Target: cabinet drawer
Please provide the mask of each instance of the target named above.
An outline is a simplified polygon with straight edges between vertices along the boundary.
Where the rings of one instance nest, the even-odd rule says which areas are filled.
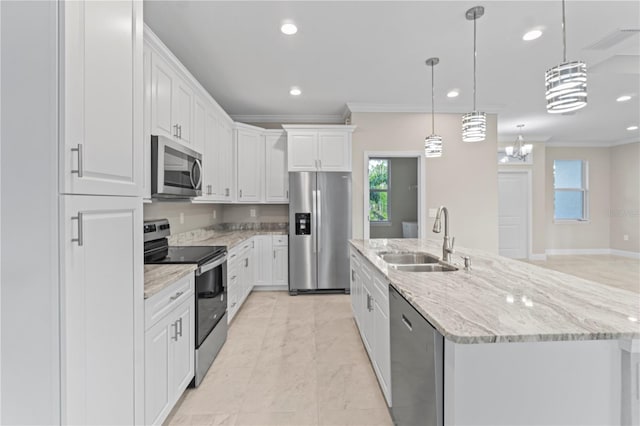
[[[273,246],[288,246],[288,235],[274,235],[273,238],[272,242]]]
[[[356,269],[360,269],[361,265],[361,261],[359,253],[354,249],[352,248],[350,252],[350,257],[351,261],[354,265]]]
[[[145,330],[152,326],[167,313],[186,301],[193,297],[194,291],[194,275],[190,274],[164,289],[158,293],[145,300]]]
[[[383,313],[387,316],[389,315],[389,297],[388,282],[381,280],[379,276],[375,276],[373,281],[374,285],[371,286],[373,298],[377,301]]]

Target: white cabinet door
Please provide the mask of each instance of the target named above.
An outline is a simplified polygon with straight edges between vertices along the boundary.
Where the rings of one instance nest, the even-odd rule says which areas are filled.
[[[351,136],[351,132],[338,132],[322,131],[318,133],[318,149],[319,169],[323,171],[351,171],[351,145],[350,140]]]
[[[287,141],[288,149],[288,170],[293,172],[298,171],[316,171],[318,167],[318,133],[315,131],[299,131],[297,132],[289,132]]]
[[[353,313],[356,320],[359,324],[359,309],[360,303],[359,299],[360,297],[358,285],[357,276],[359,268],[359,264],[357,261],[357,255],[353,251],[351,255],[350,266],[350,296],[352,308]]]
[[[183,79],[176,75],[175,76],[175,81],[173,86],[174,90],[172,109],[172,114],[175,118],[173,125],[177,126],[177,137],[181,142],[189,144],[192,142],[192,125],[194,98],[193,92],[191,88]]]
[[[231,201],[235,200],[235,183],[234,183],[236,168],[236,162],[234,158],[234,141],[232,124],[223,118],[218,118],[219,144],[218,161],[219,196],[216,198],[222,201]]]
[[[288,286],[288,245],[283,245],[279,246],[273,246],[273,271],[272,275],[273,277],[272,281],[273,285],[284,285]]]
[[[285,133],[279,135],[267,134],[265,137],[266,163],[266,202],[288,202],[289,182],[287,163],[287,138]]]
[[[171,347],[170,340],[170,336],[169,317],[161,320],[145,333],[145,424],[150,425],[154,425],[161,424],[164,419],[171,410],[172,401],[169,392],[170,351]]]
[[[238,196],[237,200],[240,202],[260,202],[262,198],[262,193],[264,162],[264,144],[262,136],[257,132],[240,129],[237,132],[237,170]]]
[[[232,271],[229,275],[228,282],[227,294],[228,300],[228,323],[230,323],[239,309],[239,305],[242,289],[239,280],[240,269]]]
[[[208,110],[206,101],[196,95],[194,104],[193,135],[192,144],[194,150],[200,153],[204,153],[204,149],[206,138],[206,118]]]
[[[373,349],[374,355],[372,358],[374,361],[376,373],[385,397],[390,406],[390,394],[391,390],[390,385],[390,328],[389,317],[383,308],[382,304],[387,303],[388,305],[388,300],[380,300],[376,299],[373,312]]]
[[[254,236],[253,239],[255,243],[254,255],[255,275],[255,286],[265,286],[272,285],[273,265],[273,254],[272,236]]]
[[[172,138],[177,138],[177,130],[175,124],[175,118],[172,113],[175,79],[173,71],[169,65],[156,53],[152,53],[151,86],[151,133],[154,135],[160,135]]]
[[[194,297],[182,304],[175,312],[172,317],[172,321],[169,328],[171,343],[170,362],[171,370],[169,388],[173,396],[173,402],[178,399],[194,377],[194,362],[195,358],[194,347],[195,338],[194,323]]]
[[[63,119],[62,138],[64,142],[64,150],[61,157],[64,184],[63,193],[80,194],[140,196],[142,192],[143,84],[143,39],[142,2],[136,1],[102,2],[86,1],[64,2],[63,65]]]
[[[219,177],[218,158],[219,154],[218,149],[219,131],[217,118],[213,112],[209,110],[205,112],[204,121],[203,163],[203,195],[198,199],[207,200],[215,200],[219,193]],[[198,113],[196,111],[196,122],[198,121],[197,117]]]
[[[152,132],[151,128],[152,82],[152,52],[149,47],[145,42],[143,50],[143,85],[144,89],[143,112],[143,137],[141,141],[143,156],[142,196],[146,199],[151,199],[151,144],[150,139]]]
[[[142,207],[141,198],[125,197],[104,197],[66,196],[62,200],[64,273],[61,290],[61,339],[62,399],[62,424],[137,424],[143,421],[143,384],[144,305],[143,286]]]

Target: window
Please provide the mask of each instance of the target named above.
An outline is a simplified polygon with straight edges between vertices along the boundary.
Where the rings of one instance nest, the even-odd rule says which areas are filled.
[[[370,222],[385,223],[390,221],[388,199],[390,168],[389,159],[382,159],[378,158],[369,160],[368,168],[369,176],[369,216]]]
[[[558,221],[584,221],[588,220],[588,162],[580,160],[554,160],[554,219]]]

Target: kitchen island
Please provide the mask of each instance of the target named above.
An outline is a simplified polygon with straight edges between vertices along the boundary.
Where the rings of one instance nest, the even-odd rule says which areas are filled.
[[[637,424],[639,400],[635,390],[638,385],[638,340],[640,336],[640,300],[637,294],[477,250],[459,248],[452,261],[459,270],[448,272],[404,272],[395,269],[378,257],[381,252],[420,252],[440,256],[443,242],[435,240],[399,239],[395,240],[352,240],[351,245],[360,257],[360,261],[378,274],[410,304],[444,339],[444,424]],[[461,256],[471,257],[471,269],[465,270]]]

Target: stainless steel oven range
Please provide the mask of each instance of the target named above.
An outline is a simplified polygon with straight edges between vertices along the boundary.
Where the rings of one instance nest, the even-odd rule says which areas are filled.
[[[166,237],[170,235],[170,226],[167,219],[144,221],[144,254],[145,264],[197,264],[198,268],[195,273],[195,376],[192,385],[198,386],[226,340],[227,334],[227,251],[225,246],[169,246]]]

